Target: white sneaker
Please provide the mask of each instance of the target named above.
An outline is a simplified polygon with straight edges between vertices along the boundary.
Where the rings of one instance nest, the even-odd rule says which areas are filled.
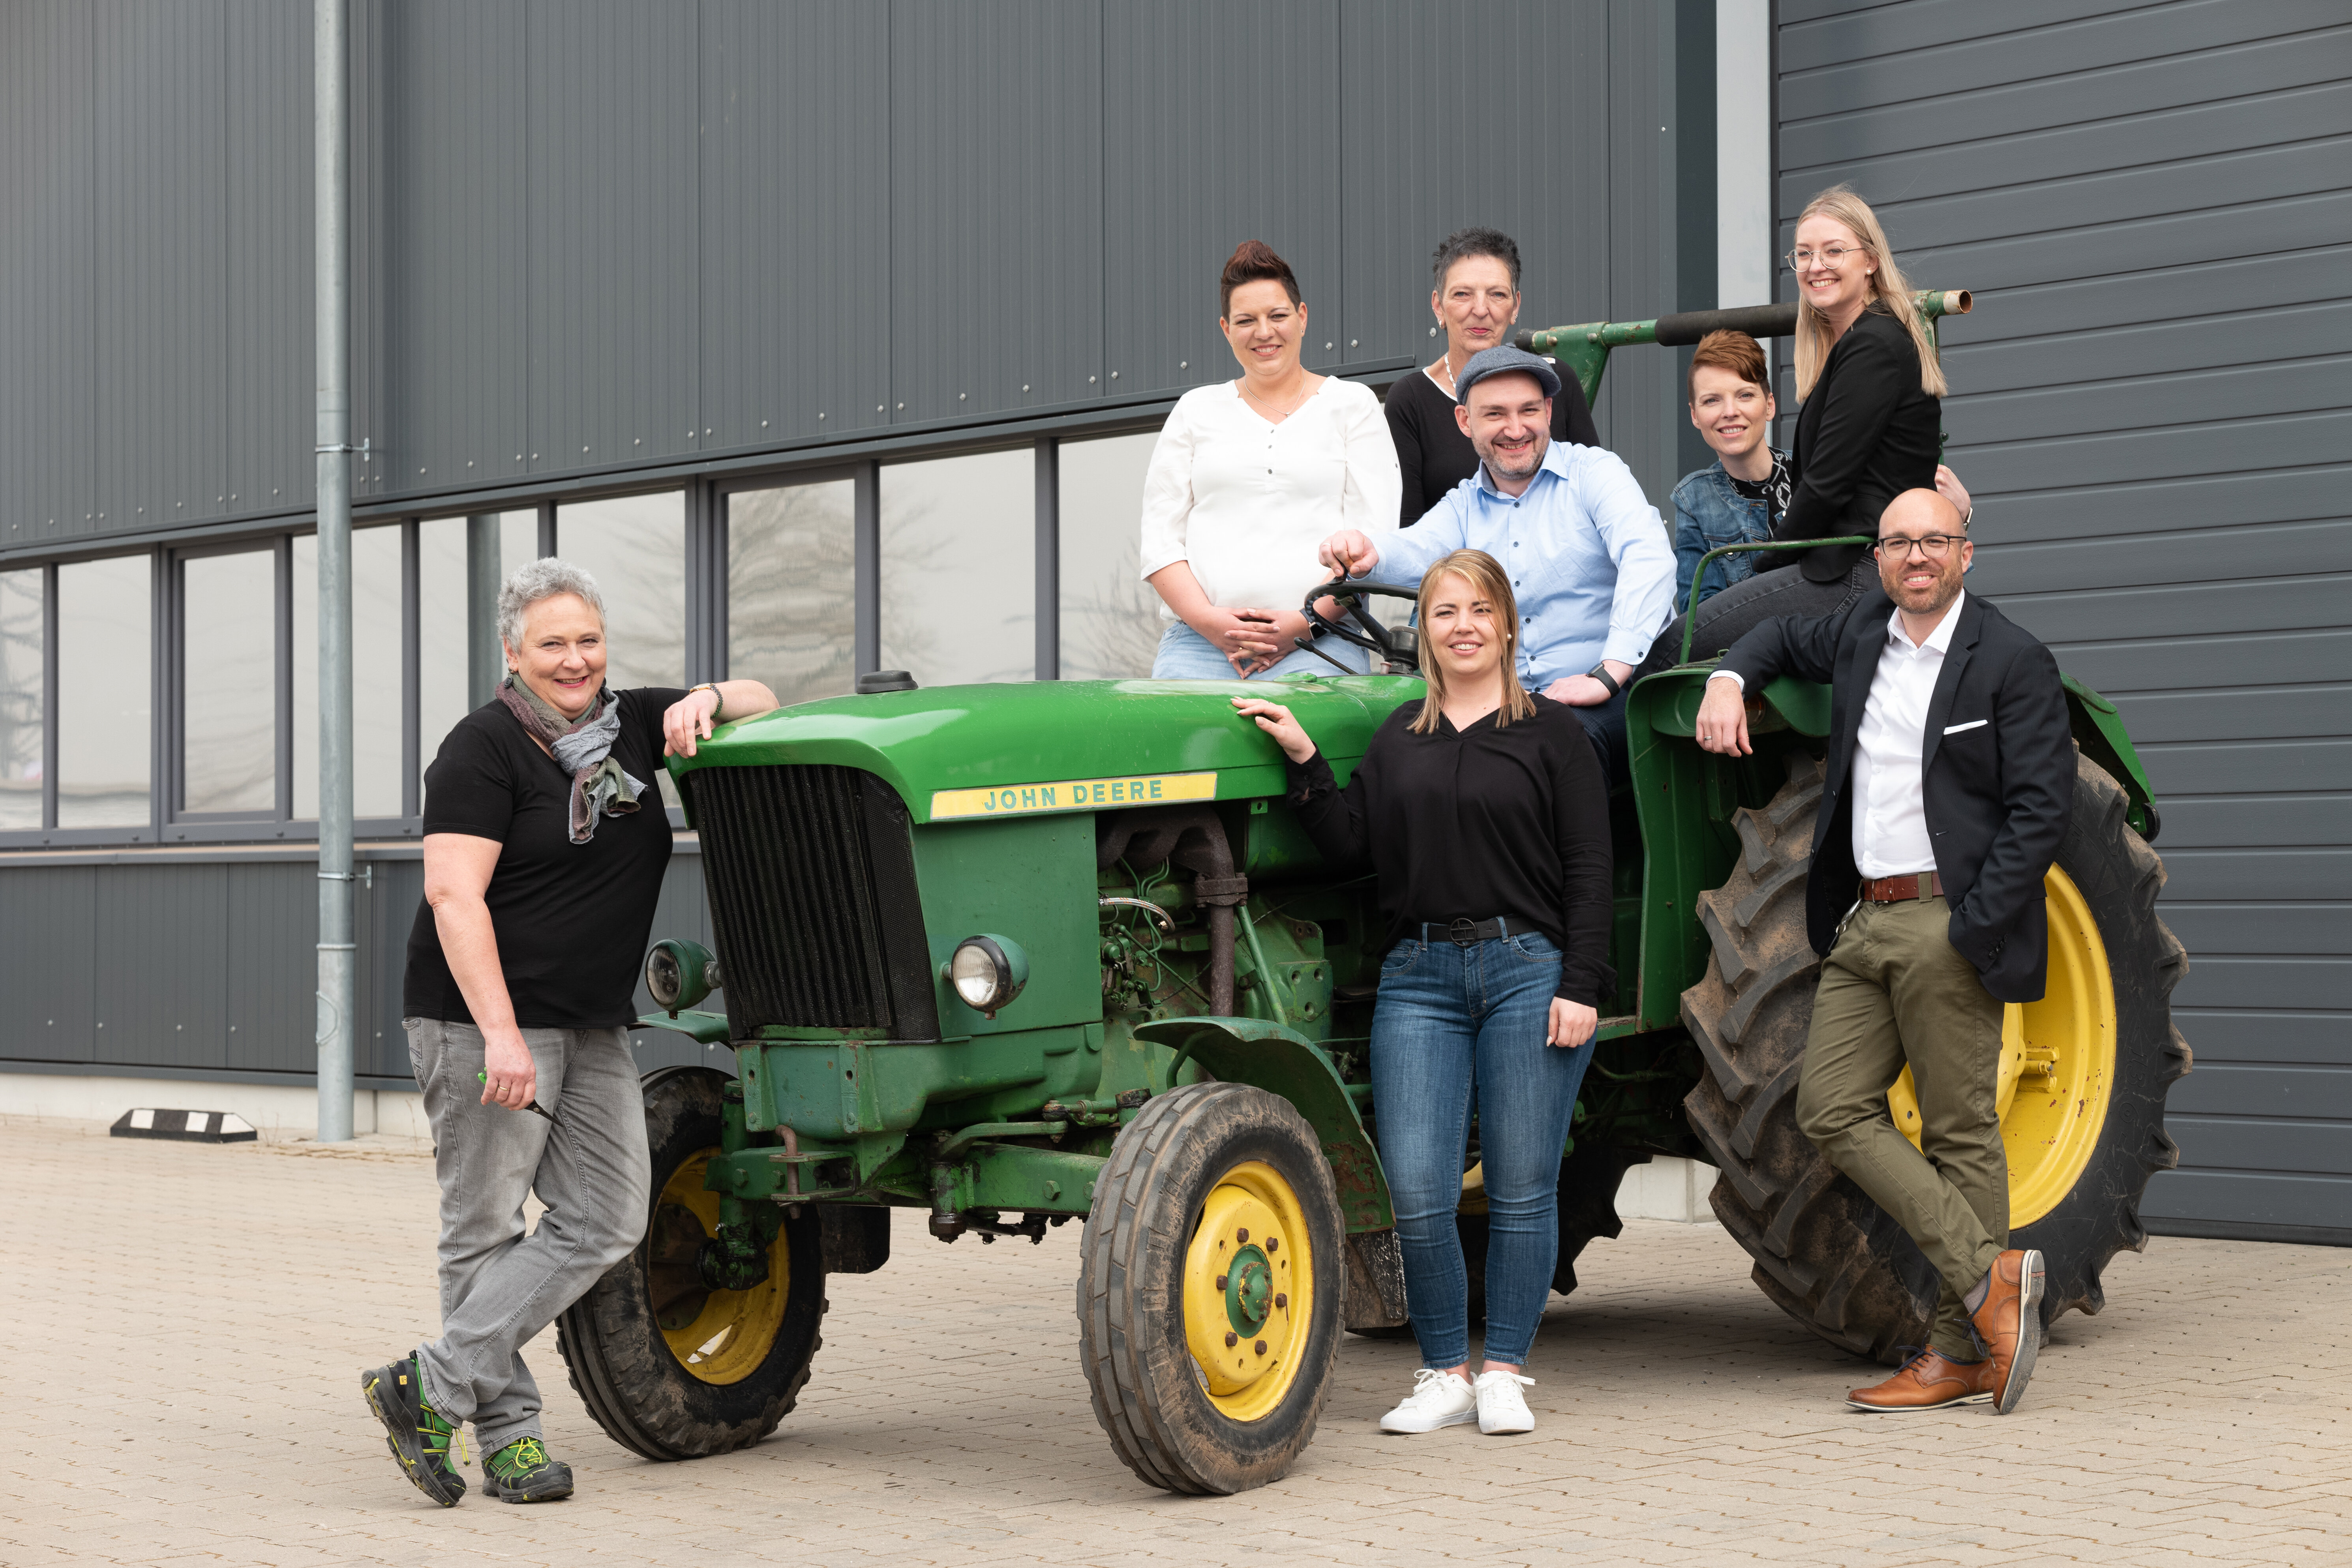
[[[1413,1393],[1381,1419],[1380,1431],[1395,1434],[1416,1434],[1468,1423],[1477,1416],[1480,1403],[1472,1384],[1455,1373],[1424,1367],[1417,1372]]]
[[[1473,1388],[1479,1430],[1485,1435],[1506,1435],[1531,1432],[1533,1426],[1532,1416],[1519,1389],[1521,1385],[1533,1386],[1534,1379],[1497,1369],[1480,1373]]]

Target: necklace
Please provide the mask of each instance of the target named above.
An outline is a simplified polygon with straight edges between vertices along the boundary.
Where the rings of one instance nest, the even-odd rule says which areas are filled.
[[[1273,416],[1276,423],[1286,418],[1299,407],[1313,392],[1315,388],[1309,384],[1289,406],[1274,412]],[[1238,384],[1244,397],[1260,408],[1271,410],[1273,406],[1255,396],[1250,390],[1246,376],[1240,379]]]
[[[1444,384],[1449,393],[1458,396],[1455,376],[1451,365],[1451,350],[1441,358],[1436,368],[1443,370],[1444,376]]]

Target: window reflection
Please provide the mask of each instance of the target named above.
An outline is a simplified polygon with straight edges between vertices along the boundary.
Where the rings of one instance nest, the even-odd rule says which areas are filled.
[[[402,592],[401,529],[395,525],[357,529],[352,535],[353,813],[361,818],[397,817],[402,813]],[[293,733],[293,816],[315,821],[319,810],[317,556],[315,535],[292,540]]]
[[[63,828],[142,826],[150,823],[152,644],[150,556],[141,554],[61,565],[58,570],[59,695],[58,826]]]
[[[605,607],[608,687],[615,691],[642,687],[682,687],[685,683],[685,516],[682,491],[593,500],[558,509],[557,552],[594,576]],[[666,805],[680,805],[673,780],[665,769],[656,780]]]
[[[737,492],[728,497],[728,674],[766,682],[784,705],[846,693],[853,689],[855,620],[855,485],[843,480]]]
[[[180,563],[182,637],[182,813],[274,817],[277,803],[276,554],[272,550],[186,558]]]
[[[43,726],[45,656],[44,635],[44,573],[35,570],[0,573],[0,830],[39,829],[42,826]]]
[[[424,521],[419,526],[419,669],[420,773],[430,765],[450,729],[474,709],[488,701],[505,669],[495,621],[496,595],[505,577],[538,555],[538,513],[535,510]]]
[[[908,669],[923,685],[1030,679],[1034,676],[1034,452],[1028,447],[887,467],[880,473],[880,665]]]
[[[1060,675],[1066,679],[1149,677],[1164,625],[1158,595],[1139,577],[1140,503],[1145,474],[1159,435],[1147,432],[1097,439],[1063,442],[1059,448]]]

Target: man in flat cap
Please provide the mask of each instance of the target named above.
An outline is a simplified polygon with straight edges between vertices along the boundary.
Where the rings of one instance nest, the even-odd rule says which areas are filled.
[[[1458,377],[1455,418],[1481,460],[1478,475],[1464,480],[1409,530],[1382,537],[1380,547],[1360,531],[1341,531],[1322,542],[1321,560],[1352,576],[1403,585],[1416,583],[1429,564],[1454,549],[1475,548],[1496,557],[1509,571],[1522,620],[1517,645],[1520,677],[1528,688],[1578,709],[1612,784],[1627,778],[1623,689],[1671,614],[1676,564],[1668,531],[1622,460],[1602,448],[1554,442],[1549,437],[1551,401],[1562,386],[1554,362],[1507,345],[1473,355]]]

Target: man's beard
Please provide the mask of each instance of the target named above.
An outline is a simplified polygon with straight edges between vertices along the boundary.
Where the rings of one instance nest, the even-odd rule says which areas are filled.
[[[1530,477],[1540,468],[1545,453],[1545,443],[1539,440],[1530,442],[1523,450],[1524,468],[1508,468],[1499,459],[1496,447],[1492,443],[1478,449],[1478,456],[1493,474],[1499,478],[1517,479]]]

